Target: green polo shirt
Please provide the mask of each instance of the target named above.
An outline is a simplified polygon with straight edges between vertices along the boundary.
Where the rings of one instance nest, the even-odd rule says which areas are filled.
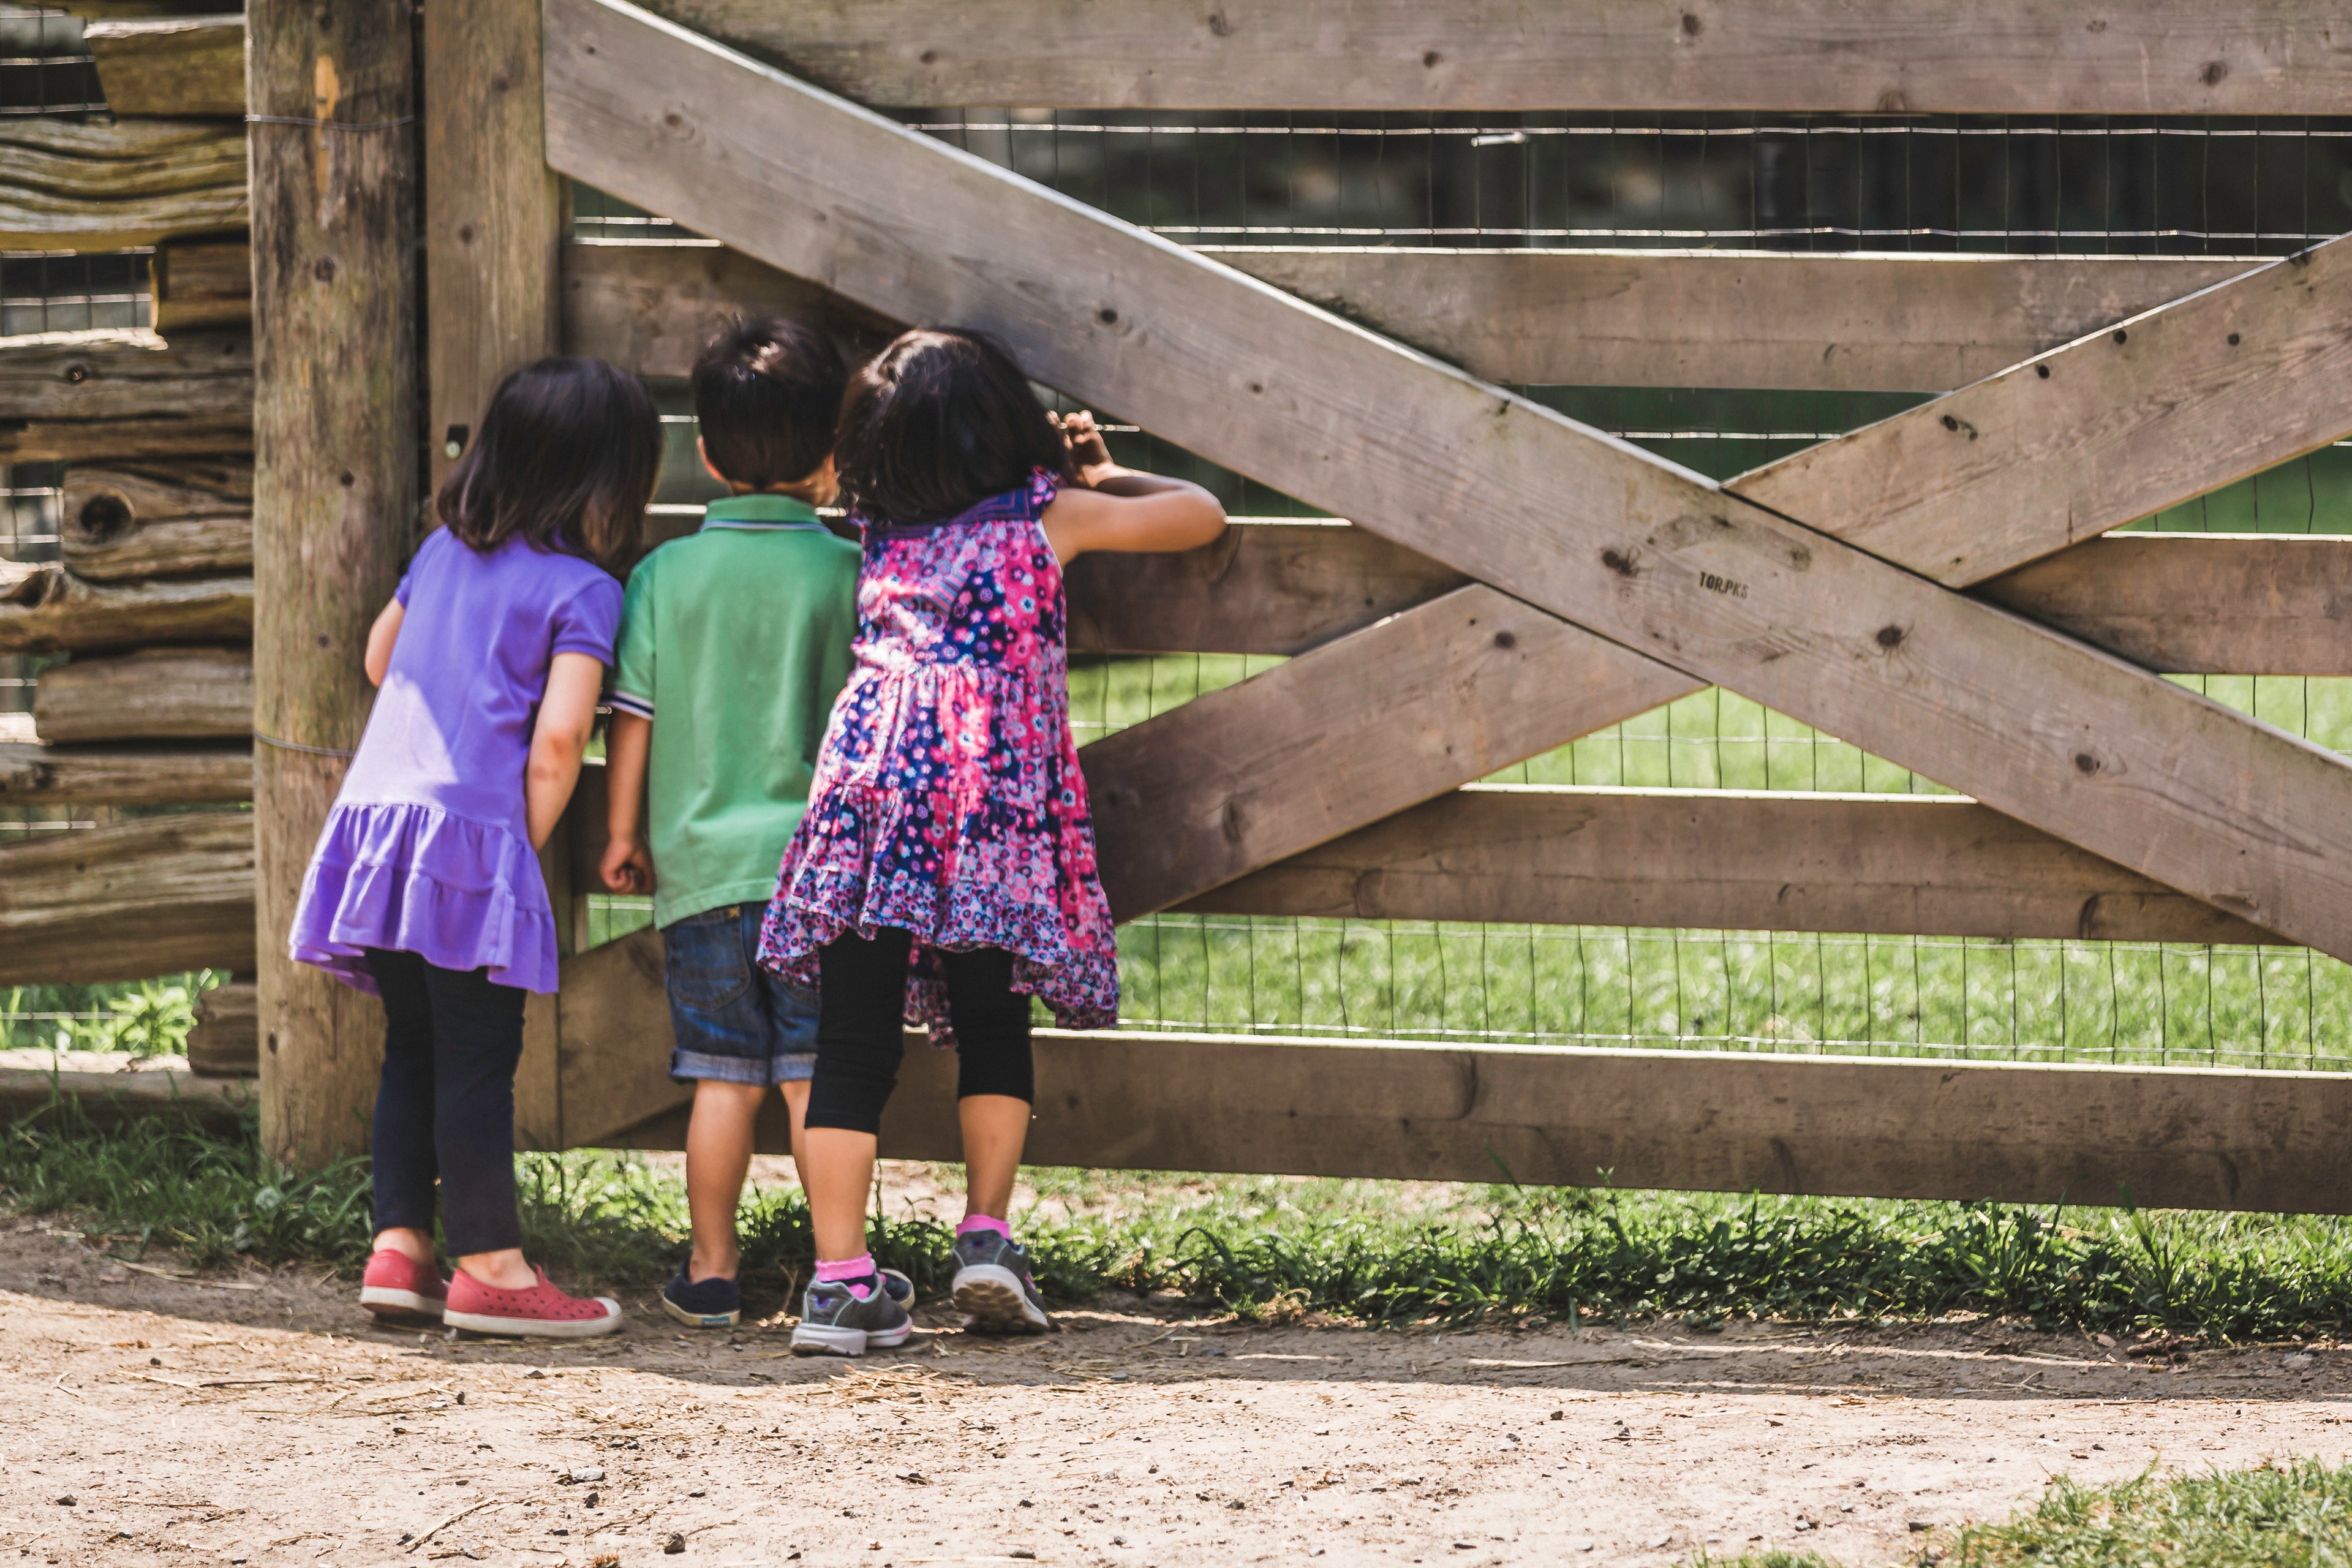
[[[664,926],[714,908],[770,899],[782,857],[803,811],[833,702],[851,671],[860,549],[828,531],[809,505],[781,495],[753,493],[712,503],[698,533],[660,545],[635,568],[627,584],[610,700],[614,709],[652,720],[647,810],[656,880],[655,921]]]

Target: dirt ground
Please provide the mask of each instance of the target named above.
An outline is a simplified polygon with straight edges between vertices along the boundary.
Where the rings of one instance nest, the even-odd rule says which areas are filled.
[[[794,1361],[781,1314],[734,1335],[683,1336],[642,1300],[624,1333],[581,1346],[520,1346],[373,1328],[349,1286],[293,1270],[193,1279],[159,1256],[136,1270],[99,1257],[72,1231],[28,1219],[0,1227],[0,1557],[40,1563],[395,1563],[457,1559],[520,1565],[864,1565],[1024,1561],[1069,1564],[1668,1563],[1768,1544],[1811,1547],[1856,1568],[1907,1557],[1930,1527],[2005,1513],[2054,1473],[2113,1479],[2158,1462],[2193,1470],[2309,1454],[2343,1458],[2352,1352],[2278,1347],[2198,1352],[2156,1365],[2083,1336],[2040,1336],[1990,1322],[1873,1331],[1737,1324],[1709,1335],[1668,1329],[1415,1333],[1241,1326],[1129,1297],[1066,1314],[1061,1335],[1015,1343],[969,1340],[935,1309],[908,1348],[854,1363]]]

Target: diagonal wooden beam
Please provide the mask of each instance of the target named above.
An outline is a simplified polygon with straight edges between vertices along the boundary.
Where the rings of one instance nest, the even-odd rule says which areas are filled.
[[[2352,955],[2352,772],[2332,755],[2077,643],[1968,598],[1641,452],[614,0],[546,0],[548,153],[555,166],[902,320],[959,320],[1005,334],[1042,381],[1130,416],[1201,453],[1269,480],[1695,680],[1725,685],[1916,769],[2027,822],[2292,938]],[[2305,297],[2342,284],[2343,266],[2300,268]]]

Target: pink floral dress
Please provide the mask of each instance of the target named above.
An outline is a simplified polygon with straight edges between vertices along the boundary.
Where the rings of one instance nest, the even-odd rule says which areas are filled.
[[[936,952],[995,946],[1013,953],[1013,988],[1043,998],[1063,1027],[1101,1028],[1116,1023],[1119,986],[1113,922],[1099,881],[1087,795],[1069,721],[1063,574],[1039,521],[1058,484],[1041,471],[1027,487],[991,498],[949,521],[908,530],[868,530],[860,583],[856,668],[834,705],[805,813],[783,858],[760,947],[761,963],[801,984],[818,982],[818,949],[850,930],[870,939],[879,926],[915,933],[905,1017],[929,1029],[936,1044],[953,1043]]]

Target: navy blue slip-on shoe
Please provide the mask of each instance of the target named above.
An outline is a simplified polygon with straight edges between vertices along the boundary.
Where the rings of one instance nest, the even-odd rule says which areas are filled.
[[[740,1318],[740,1290],[736,1279],[714,1278],[698,1282],[688,1280],[686,1264],[682,1266],[663,1289],[660,1304],[670,1316],[686,1326],[710,1329],[736,1327]]]

